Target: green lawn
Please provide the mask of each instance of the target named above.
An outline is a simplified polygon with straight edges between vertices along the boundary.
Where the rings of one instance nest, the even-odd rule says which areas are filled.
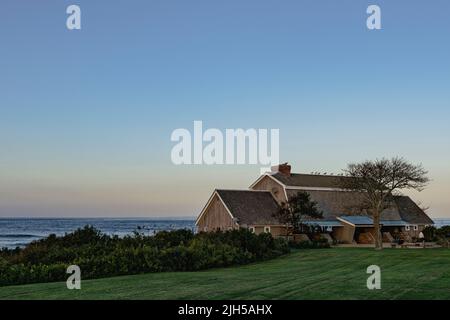
[[[286,256],[269,261],[243,266],[194,272],[157,273],[82,281],[82,290],[68,290],[64,283],[35,284],[0,288],[0,299],[450,299],[450,249],[386,249],[378,253],[372,249],[340,248],[296,251]],[[366,286],[366,267],[373,264],[380,266],[382,274],[382,290],[368,290]]]

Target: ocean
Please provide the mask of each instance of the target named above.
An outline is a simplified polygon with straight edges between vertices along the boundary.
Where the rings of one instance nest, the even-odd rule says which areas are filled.
[[[132,219],[108,218],[0,218],[0,248],[8,248],[23,247],[32,241],[44,238],[50,234],[63,235],[71,232],[86,225],[91,225],[106,234],[122,236],[131,234],[139,227],[143,227],[140,231],[148,235],[152,235],[157,232],[165,230],[188,229],[195,231],[195,219],[189,219],[168,218],[162,219],[146,219],[142,218]]]
[[[53,233],[57,235],[63,235],[71,232],[86,225],[91,225],[95,227],[106,234],[122,236],[132,234],[138,227],[142,227],[141,231],[148,235],[152,235],[159,231],[166,230],[187,229],[195,231],[195,219],[177,219],[173,218],[159,219],[131,219],[109,218],[0,218],[0,248],[6,247],[8,248],[23,247],[32,241],[43,238]],[[436,228],[446,225],[450,225],[450,219],[434,219]]]
[[[437,218],[432,220],[435,222],[435,227],[438,228],[439,228],[443,226],[450,226],[450,219],[448,218]]]

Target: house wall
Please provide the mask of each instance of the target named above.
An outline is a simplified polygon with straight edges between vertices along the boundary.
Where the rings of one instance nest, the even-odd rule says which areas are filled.
[[[258,234],[265,232],[264,231],[264,227],[262,226],[254,226],[255,232],[253,233]]]
[[[280,204],[287,201],[285,195],[284,188],[278,183],[271,178],[267,176],[266,176],[260,180],[256,185],[252,187],[252,190],[263,190],[272,192],[272,193],[279,204]]]
[[[271,228],[271,232],[272,236],[277,237],[282,236],[286,236],[287,230],[287,228],[283,226],[272,226]]]
[[[284,226],[281,226],[267,225],[270,226],[270,232],[273,237],[287,236],[286,235],[286,229],[288,229]],[[255,228],[255,234],[265,233],[264,232],[264,228],[265,226],[260,225],[254,226],[256,225],[250,225],[249,228],[251,227]]]
[[[425,227],[425,225],[417,225],[418,229],[419,230],[414,230],[414,225],[410,225],[410,230],[405,230],[407,229],[403,226],[399,227],[390,227],[392,226],[386,227],[382,227],[382,232],[390,232],[393,237],[400,232],[401,233],[408,236],[412,238],[415,237],[415,238],[419,238],[419,234]],[[412,239],[405,239],[409,241]]]
[[[416,225],[418,226],[418,230],[414,230],[414,225],[411,225],[409,231],[404,227],[401,228],[401,231],[406,234],[407,234],[411,237],[419,238],[419,234],[425,227],[425,225]]]
[[[343,226],[339,227],[333,227],[332,236],[341,243],[344,243],[351,244],[353,241],[355,231],[355,227],[351,225],[347,224],[343,224]]]
[[[216,194],[206,209],[206,211],[197,224],[198,231],[211,231],[220,230],[225,231],[231,229],[235,229],[239,227],[233,220],[223,203]]]

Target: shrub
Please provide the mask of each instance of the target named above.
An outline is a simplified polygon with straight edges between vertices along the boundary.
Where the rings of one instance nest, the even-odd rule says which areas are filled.
[[[330,248],[330,245],[327,239],[325,239],[321,238],[316,240],[310,241],[291,242],[289,243],[290,247],[298,249],[315,249]]]
[[[76,265],[80,267],[83,279],[149,272],[176,271],[191,271],[242,264],[273,258],[289,252],[288,243],[282,239],[275,239],[269,234],[256,235],[246,230],[236,230],[224,232],[204,233],[195,234],[188,230],[166,231],[160,232],[153,236],[146,236],[140,232],[136,232],[132,235],[121,238],[104,234],[92,227],[88,226],[60,237],[53,235],[30,244],[25,248],[12,250],[4,249],[0,251],[0,285],[6,285],[55,281],[61,281],[67,279],[66,268],[70,265]]]
[[[433,226],[428,226],[424,228],[423,231],[425,241],[429,242],[430,241],[436,241],[437,239],[436,234],[437,230],[438,229]]]
[[[450,238],[450,226],[444,226],[436,230],[436,235],[441,238]]]

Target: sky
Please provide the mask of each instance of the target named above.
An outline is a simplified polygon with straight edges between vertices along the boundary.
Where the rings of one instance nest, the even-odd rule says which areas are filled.
[[[38,1],[9,0],[0,2],[0,217],[146,217],[197,216],[215,188],[246,189],[260,174],[260,165],[174,165],[171,160],[171,133],[179,127],[193,131],[193,121],[202,120],[204,128],[263,128],[280,130],[280,160],[290,162],[294,172],[340,172],[348,163],[384,157],[401,156],[413,163],[422,163],[432,180],[423,192],[406,192],[417,202],[429,208],[430,217],[450,217],[450,18],[450,2],[443,0],[426,1],[240,0],[61,1]],[[81,30],[68,30],[66,9],[71,3],[81,7]],[[381,30],[368,30],[366,9],[371,3],[381,7]]]

